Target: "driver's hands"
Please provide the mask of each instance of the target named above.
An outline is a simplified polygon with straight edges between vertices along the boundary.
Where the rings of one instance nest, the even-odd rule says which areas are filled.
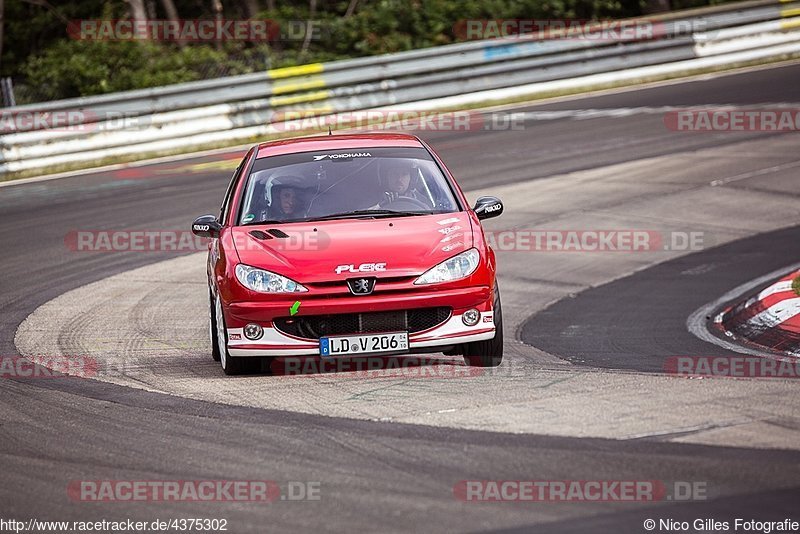
[[[381,207],[397,200],[400,198],[400,194],[395,192],[384,192],[384,197],[381,202],[377,203]]]

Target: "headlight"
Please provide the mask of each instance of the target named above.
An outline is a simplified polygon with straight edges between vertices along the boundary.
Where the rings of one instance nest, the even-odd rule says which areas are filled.
[[[242,264],[238,264],[235,270],[236,276],[240,283],[253,291],[263,293],[281,293],[304,292],[309,291],[305,287],[290,279],[272,272],[252,267]]]
[[[413,283],[418,285],[452,281],[464,278],[472,274],[476,269],[479,263],[480,259],[479,253],[476,249],[472,248],[449,259],[437,265],[426,272]]]

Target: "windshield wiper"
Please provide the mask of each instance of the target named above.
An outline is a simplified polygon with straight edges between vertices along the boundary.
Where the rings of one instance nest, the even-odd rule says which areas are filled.
[[[356,210],[355,211],[339,213],[305,219],[308,221],[315,221],[330,220],[350,218],[370,217],[374,218],[381,217],[398,217],[413,216],[430,215],[430,212],[406,212],[390,210]]]

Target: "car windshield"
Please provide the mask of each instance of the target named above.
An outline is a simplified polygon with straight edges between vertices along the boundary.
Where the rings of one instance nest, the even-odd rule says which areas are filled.
[[[410,216],[458,211],[459,207],[449,183],[426,149],[420,148],[370,148],[299,153],[261,158],[256,161],[249,176],[239,217],[239,225],[345,218]]]

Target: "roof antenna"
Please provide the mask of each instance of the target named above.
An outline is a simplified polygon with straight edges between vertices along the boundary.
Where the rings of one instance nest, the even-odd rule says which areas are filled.
[[[329,129],[329,136],[332,135],[332,132],[330,124],[328,125]]]

